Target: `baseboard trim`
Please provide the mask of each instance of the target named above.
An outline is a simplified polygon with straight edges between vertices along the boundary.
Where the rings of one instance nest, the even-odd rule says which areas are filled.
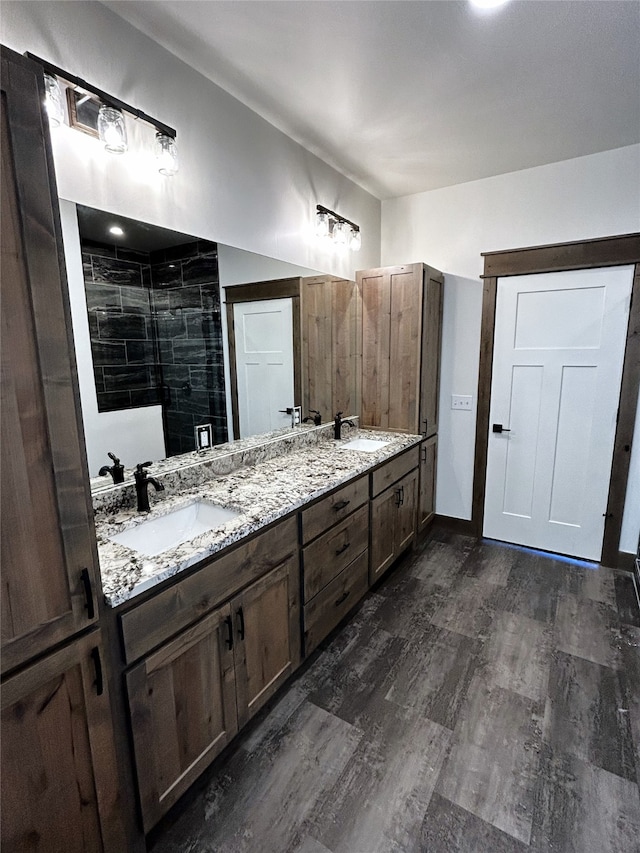
[[[618,551],[616,564],[616,568],[633,573],[635,568],[635,554]]]
[[[434,522],[437,525],[452,532],[476,537],[475,525],[473,521],[447,516],[436,514]]]

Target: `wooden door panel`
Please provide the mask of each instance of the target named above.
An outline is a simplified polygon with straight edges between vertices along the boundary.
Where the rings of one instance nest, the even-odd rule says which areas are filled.
[[[347,280],[333,280],[331,310],[333,354],[333,397],[329,416],[341,411],[348,415],[359,415],[361,403],[361,359],[362,345],[361,340],[362,330],[360,297],[356,282]]]
[[[389,489],[371,501],[371,523],[370,527],[371,533],[370,556],[370,584],[373,584],[392,563],[395,557],[395,526],[398,500],[399,500],[396,487]]]
[[[361,427],[374,426],[385,428],[389,426],[389,381],[390,377],[389,356],[391,298],[391,282],[389,273],[381,271],[357,275],[362,307],[362,388]]]
[[[397,556],[414,542],[416,530],[418,483],[418,471],[416,470],[406,476],[399,484],[401,491],[401,501],[397,511],[395,552]]]
[[[332,281],[328,276],[302,279],[302,317],[303,331],[302,335],[303,377],[303,418],[313,409],[320,412],[324,423],[332,417],[332,388],[333,384],[331,298]]]
[[[88,489],[80,429],[66,284],[59,260],[60,233],[55,185],[35,68],[30,62],[2,51],[2,225],[0,250],[2,269],[2,377],[1,390],[2,432],[1,503],[3,555],[2,568],[2,668],[5,673],[90,624],[81,577],[84,569],[93,587],[89,609],[96,610],[96,577]]]
[[[436,434],[438,429],[438,411],[442,324],[443,298],[443,284],[441,279],[434,277],[434,271],[427,267],[425,271],[422,346],[421,383],[420,400],[420,419],[418,431],[428,437]]]
[[[228,605],[213,613],[145,659],[127,674],[127,680],[138,782],[145,831],[149,830],[232,738],[237,730],[233,652],[230,648],[230,609]]]
[[[233,600],[231,606],[236,632],[235,654],[238,718],[240,727],[256,713],[299,664],[301,654],[299,566],[297,557],[292,557]]]
[[[101,696],[97,692],[97,675],[93,655],[99,654],[102,662],[100,635],[97,630],[4,681],[2,693],[2,850],[8,853],[30,850],[63,851],[67,853],[96,853],[103,850],[127,849],[119,814],[123,808],[119,800],[109,703],[104,681]]]
[[[391,303],[390,318],[391,330],[389,346],[389,414],[388,427],[395,430],[413,433],[418,433],[418,428],[420,385],[420,350],[422,330],[422,264],[417,264],[409,267],[404,272],[391,274]]]

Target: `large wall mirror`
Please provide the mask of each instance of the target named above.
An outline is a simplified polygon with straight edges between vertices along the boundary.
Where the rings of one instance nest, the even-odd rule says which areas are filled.
[[[195,450],[195,426],[211,424],[214,444],[226,442],[233,432],[225,308],[225,288],[255,282],[267,282],[287,276],[309,276],[318,272],[199,238],[61,200],[61,211],[82,410],[90,476],[94,479],[103,466],[110,464],[108,453],[116,455],[127,468],[146,460],[154,461]],[[297,364],[301,355],[291,335],[291,356]],[[108,485],[109,479],[91,481]]]

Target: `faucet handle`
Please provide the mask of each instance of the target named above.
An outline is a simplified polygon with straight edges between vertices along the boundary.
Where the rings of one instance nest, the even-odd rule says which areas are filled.
[[[151,465],[152,465],[152,461],[146,461],[148,462],[138,463],[136,466],[136,471],[139,473],[143,473],[143,470]]]
[[[120,459],[112,452],[108,452],[108,454],[109,458],[113,461],[115,465],[120,465]]]

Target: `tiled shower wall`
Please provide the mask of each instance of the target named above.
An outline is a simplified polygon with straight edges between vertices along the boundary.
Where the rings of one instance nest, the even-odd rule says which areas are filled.
[[[227,440],[226,407],[223,366],[217,249],[217,244],[201,240],[151,254],[152,304],[156,321],[158,352],[164,399],[169,401],[166,411],[166,437],[169,456],[189,451],[195,448],[194,429],[197,424],[211,423],[213,427],[213,443],[218,444]]]
[[[212,423],[215,443],[227,441],[221,326],[216,243],[198,241],[149,254],[109,245],[82,240],[85,286],[99,412],[162,403],[167,456],[189,451],[195,448],[194,425]]]

